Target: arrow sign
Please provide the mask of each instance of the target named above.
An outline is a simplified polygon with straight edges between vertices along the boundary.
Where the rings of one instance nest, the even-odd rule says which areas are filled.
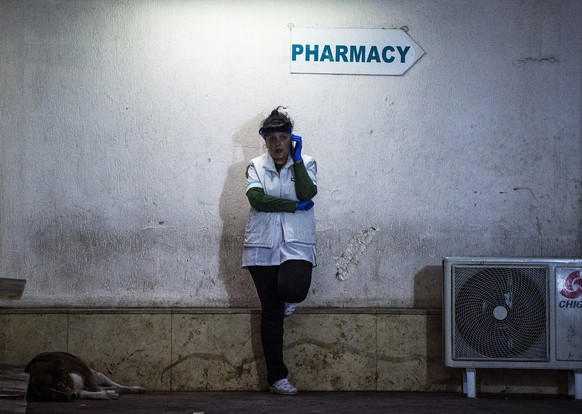
[[[291,28],[291,46],[290,51],[291,73],[330,74],[390,75],[402,75],[420,59],[426,52],[404,31],[400,29],[335,29]]]

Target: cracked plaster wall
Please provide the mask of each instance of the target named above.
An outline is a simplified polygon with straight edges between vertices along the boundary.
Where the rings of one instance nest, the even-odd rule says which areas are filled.
[[[245,162],[265,151],[256,130],[261,119],[276,105],[286,104],[304,141],[304,151],[319,160],[319,193],[315,199],[318,224],[318,264],[306,306],[440,307],[440,258],[452,255],[518,256],[581,256],[582,231],[582,25],[582,3],[575,1],[298,1],[292,2],[224,1],[0,1],[0,277],[27,278],[25,296],[13,306],[258,306],[251,280],[240,265],[242,234],[248,208],[244,193]],[[411,37],[427,52],[403,77],[299,75],[289,74],[289,23],[297,27],[396,28],[406,26]]]

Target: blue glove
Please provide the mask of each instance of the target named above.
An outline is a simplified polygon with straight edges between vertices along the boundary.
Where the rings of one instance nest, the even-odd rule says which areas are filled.
[[[312,200],[308,200],[306,201],[299,201],[297,204],[296,210],[305,211],[309,210],[314,206],[314,202]]]
[[[302,139],[301,137],[296,135],[292,135],[291,137],[292,143],[292,157],[294,162],[296,163],[302,161],[301,153],[302,147]],[[293,143],[295,144],[293,147]]]

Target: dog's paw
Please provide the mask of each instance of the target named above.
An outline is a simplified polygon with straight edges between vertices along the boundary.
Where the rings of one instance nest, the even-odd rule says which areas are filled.
[[[119,399],[119,394],[117,390],[106,390],[105,393],[107,397],[107,399]]]

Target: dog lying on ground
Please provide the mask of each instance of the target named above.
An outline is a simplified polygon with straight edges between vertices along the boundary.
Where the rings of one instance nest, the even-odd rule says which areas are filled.
[[[77,398],[84,399],[119,399],[119,393],[143,393],[146,389],[136,386],[128,387],[116,383],[102,373],[93,370],[81,359],[71,354],[64,352],[48,352],[37,355],[26,365],[25,372],[30,373],[27,395],[28,401],[71,401]]]

